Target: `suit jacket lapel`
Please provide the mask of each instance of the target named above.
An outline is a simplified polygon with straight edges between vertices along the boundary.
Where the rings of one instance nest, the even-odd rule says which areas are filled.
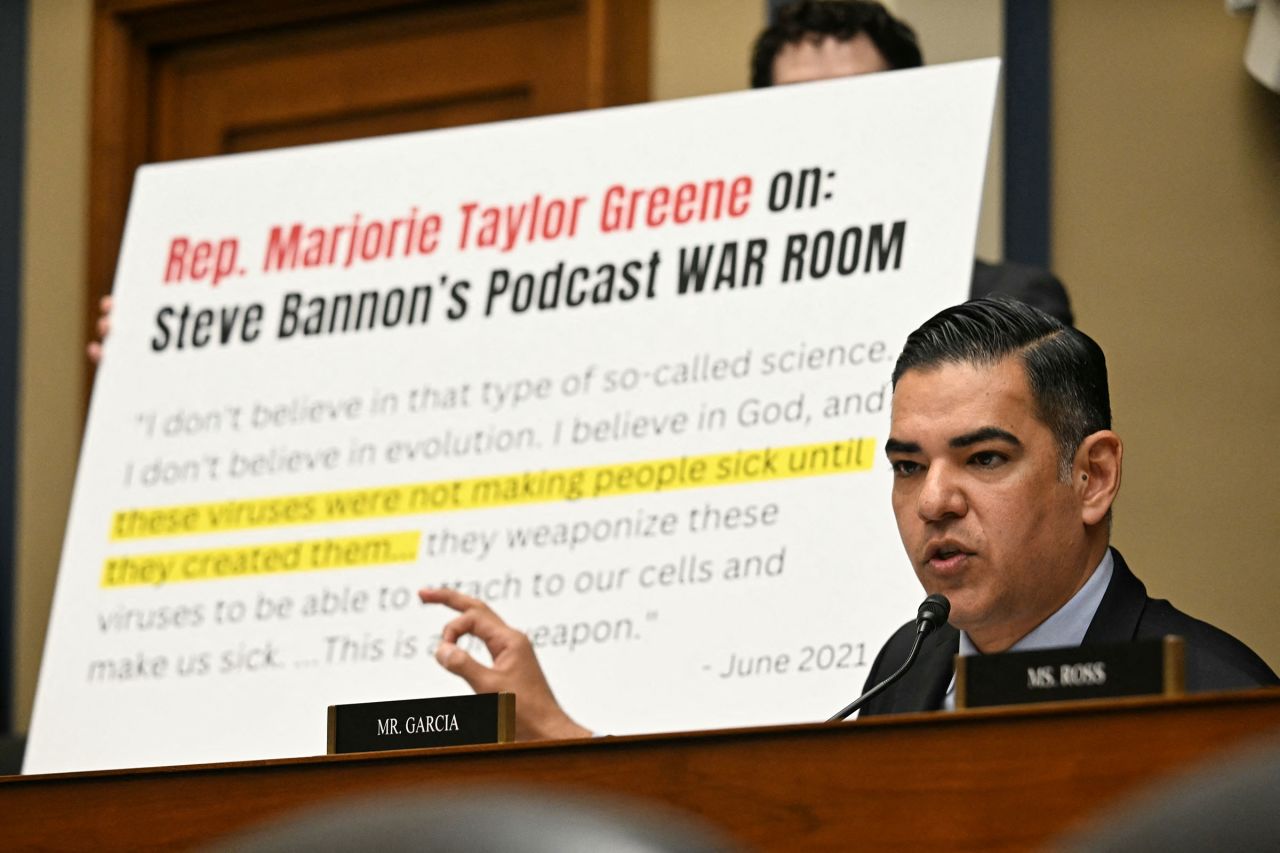
[[[1084,637],[1083,644],[1128,642],[1134,639],[1147,599],[1145,586],[1131,571],[1118,551],[1111,549],[1114,563],[1112,576],[1102,600]]]
[[[941,709],[954,669],[953,659],[959,648],[959,632],[948,624],[926,639],[914,665],[897,684],[885,691],[893,695],[887,699],[892,712],[931,711]]]

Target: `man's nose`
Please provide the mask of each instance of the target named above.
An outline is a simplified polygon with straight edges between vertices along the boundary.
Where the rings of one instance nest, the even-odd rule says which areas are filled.
[[[967,511],[967,502],[963,491],[954,472],[947,465],[933,464],[926,471],[923,485],[919,495],[918,512],[922,519],[929,521],[937,521],[949,518],[963,516]]]

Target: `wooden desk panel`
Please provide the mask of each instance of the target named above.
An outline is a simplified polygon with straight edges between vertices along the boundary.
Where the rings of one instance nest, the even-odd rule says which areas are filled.
[[[848,724],[792,726],[153,769],[0,778],[0,818],[5,846],[15,849],[167,850],[196,844],[289,811],[351,795],[408,791],[436,786],[525,784],[631,796],[691,812],[746,844],[761,849],[846,849],[855,838],[864,849],[931,846],[952,850],[1021,850],[1042,843],[1124,794],[1257,735],[1280,734],[1280,689],[1237,694],[880,718]]]

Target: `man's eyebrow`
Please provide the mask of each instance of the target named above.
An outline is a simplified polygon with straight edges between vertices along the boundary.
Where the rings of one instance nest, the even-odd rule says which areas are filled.
[[[1000,440],[1019,447],[1023,444],[1015,435],[997,427],[990,426],[952,438],[949,442],[949,446],[953,448],[964,448],[979,443],[992,440]]]
[[[919,444],[912,442],[905,442],[891,437],[886,440],[884,449],[886,454],[899,453],[919,453],[921,449]]]

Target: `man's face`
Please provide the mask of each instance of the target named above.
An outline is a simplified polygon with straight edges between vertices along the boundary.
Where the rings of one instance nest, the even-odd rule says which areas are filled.
[[[1095,564],[1082,515],[1081,499],[1072,482],[1060,479],[1058,448],[1049,427],[1038,419],[1024,366],[1013,356],[993,366],[950,364],[906,372],[899,380],[893,397],[891,435],[885,447],[894,470],[893,506],[902,540],[925,592],[945,594],[952,604],[951,623],[966,631],[981,651],[1004,651],[1064,604],[1083,584]]]
[[[830,36],[817,40],[805,39],[799,42],[784,45],[773,61],[773,84],[778,85],[842,77],[888,70],[890,67],[873,42],[864,32],[848,40],[838,40]]]

